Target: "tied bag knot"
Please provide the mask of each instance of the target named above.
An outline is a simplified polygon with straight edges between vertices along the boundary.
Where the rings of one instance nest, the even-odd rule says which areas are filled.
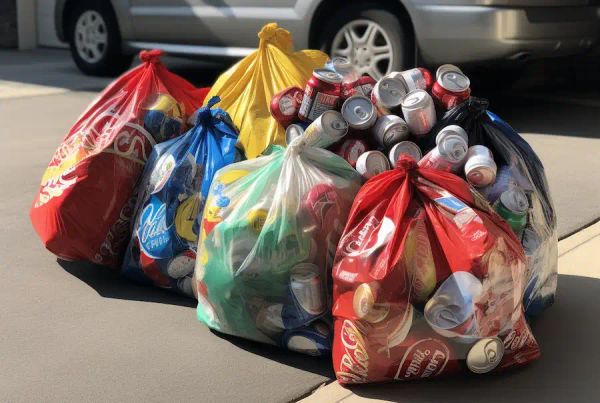
[[[404,175],[412,176],[412,175],[418,167],[417,162],[411,157],[405,154],[401,154],[397,161],[396,165],[396,169],[401,170]]]
[[[263,27],[258,34],[259,42],[259,48],[265,48],[269,44],[274,45],[282,50],[287,51],[291,50],[292,46],[292,40],[290,32],[284,29],[279,27],[277,23],[270,23],[263,26]]]
[[[211,97],[206,106],[200,108],[199,107],[195,122],[195,126],[201,125],[206,127],[206,126],[210,125],[212,116],[210,108],[211,108],[216,104],[221,101],[220,97],[216,96]]]
[[[142,50],[139,54],[139,58],[142,62],[156,64],[161,62],[160,58],[162,57],[163,53],[163,51],[158,49],[154,49],[150,50]]]

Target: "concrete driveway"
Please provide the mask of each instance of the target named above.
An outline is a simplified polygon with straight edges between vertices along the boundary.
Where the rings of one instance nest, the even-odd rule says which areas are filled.
[[[0,207],[3,224],[0,234],[0,278],[4,290],[0,294],[0,401],[161,401],[170,400],[275,402],[296,400],[332,379],[331,362],[290,353],[238,339],[215,334],[196,321],[193,303],[157,289],[139,286],[117,278],[101,268],[79,263],[61,264],[41,246],[29,223],[28,212],[42,173],[54,150],[78,115],[108,81],[79,75],[65,51],[38,50],[30,53],[0,52],[0,187],[3,191]],[[546,167],[559,218],[559,235],[568,235],[600,218],[600,181],[593,176],[600,171],[598,119],[600,105],[592,92],[574,90],[559,96],[548,88],[533,92],[521,90],[518,96],[492,93],[494,110],[524,134],[538,152]],[[219,71],[213,66],[199,66],[197,62],[168,59],[166,64],[200,86],[210,84]],[[585,308],[583,300],[551,310],[545,317],[546,328],[576,326],[574,320],[563,325],[551,318],[560,312],[565,315]],[[569,334],[566,330],[557,333],[555,338],[541,343],[561,349]],[[460,391],[475,400],[483,398],[484,388],[473,385],[473,391]],[[434,401],[443,400],[443,396],[430,395]],[[576,338],[574,343],[584,343],[584,338]],[[553,332],[546,331],[547,338],[553,337]]]

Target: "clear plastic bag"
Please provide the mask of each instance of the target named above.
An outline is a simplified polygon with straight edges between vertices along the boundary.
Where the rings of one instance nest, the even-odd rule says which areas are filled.
[[[144,171],[139,188],[135,217],[132,228],[132,236],[123,262],[122,273],[133,280],[175,290],[189,296],[193,296],[193,275],[201,216],[212,179],[217,170],[234,162],[236,151],[237,131],[226,112],[218,108],[210,109],[220,100],[214,96],[206,106],[199,109],[195,116],[195,126],[182,136],[155,146]]]
[[[495,372],[527,363],[539,356],[539,347],[524,317],[522,299],[526,278],[525,255],[518,240],[509,227],[492,209],[489,204],[462,179],[450,173],[418,167],[409,156],[402,156],[396,168],[373,177],[361,188],[351,209],[343,235],[339,243],[333,270],[334,328],[333,362],[338,382],[345,384],[420,379],[467,371],[478,373]]]
[[[496,183],[479,190],[491,204],[496,202],[502,192],[512,188],[521,188],[525,193],[529,203],[526,226],[520,238],[526,254],[528,270],[526,290],[524,296],[524,306],[527,314],[534,316],[553,303],[557,285],[558,240],[556,215],[550,194],[544,168],[540,160],[529,144],[511,127],[496,115],[487,110],[488,104],[487,100],[471,97],[468,101],[448,111],[438,123],[424,148],[429,149],[434,146],[433,142],[438,131],[450,124],[460,125],[468,133],[470,146],[480,144],[489,148],[492,152],[498,168]]]
[[[300,136],[287,149],[272,145],[262,157],[226,166],[217,173],[208,196],[203,218],[195,273],[198,293],[198,318],[208,326],[222,332],[314,355],[329,353],[331,345],[331,324],[330,320],[331,294],[330,272],[337,243],[354,196],[360,187],[360,176],[346,161],[326,150],[308,146]]]
[[[264,26],[258,34],[259,46],[257,50],[237,63],[221,75],[214,84],[208,96],[217,95],[222,99],[221,107],[228,112],[240,131],[240,140],[248,159],[254,158],[260,154],[271,144],[285,145],[285,129],[270,114],[270,104],[274,95],[288,87],[304,87],[315,69],[324,65],[327,59],[327,55],[317,50],[293,51],[291,32],[277,26],[274,22]]]

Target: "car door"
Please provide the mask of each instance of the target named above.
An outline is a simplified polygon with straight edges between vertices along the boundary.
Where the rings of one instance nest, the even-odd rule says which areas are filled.
[[[139,41],[201,45],[208,46],[247,47],[254,48],[257,44],[257,33],[263,25],[269,22],[277,22],[288,29],[295,35],[297,44],[307,42],[309,24],[304,22],[309,5],[314,0],[131,0],[131,15],[135,38]]]

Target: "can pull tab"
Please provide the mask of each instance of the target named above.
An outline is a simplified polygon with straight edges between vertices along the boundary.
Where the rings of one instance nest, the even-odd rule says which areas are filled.
[[[212,117],[210,108],[211,108],[216,104],[222,100],[217,96],[213,96],[208,102],[206,106],[201,107],[198,111],[198,113],[196,118],[195,125],[199,125],[206,126],[211,123],[211,117]]]
[[[366,119],[368,116],[368,112],[361,107],[362,106],[358,106],[354,108],[354,111],[355,115],[361,119]],[[336,129],[344,129],[341,127],[336,127]],[[337,122],[336,122],[336,123],[340,124]]]

